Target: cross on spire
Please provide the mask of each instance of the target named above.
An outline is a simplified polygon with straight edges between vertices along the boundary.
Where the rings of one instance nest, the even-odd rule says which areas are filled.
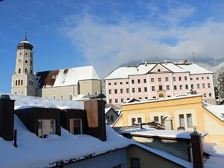
[[[27,32],[25,32],[25,39],[23,40],[27,41]]]

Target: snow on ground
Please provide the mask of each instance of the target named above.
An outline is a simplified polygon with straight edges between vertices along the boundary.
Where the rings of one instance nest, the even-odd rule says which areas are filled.
[[[50,163],[61,160],[80,159],[88,155],[93,155],[93,156],[113,150],[125,147],[131,144],[130,140],[123,137],[119,134],[114,131],[109,127],[107,127],[107,141],[103,142],[91,136],[87,135],[73,135],[64,129],[62,129],[61,136],[53,135],[43,139],[38,137],[29,131],[15,115],[15,129],[17,129],[18,135],[18,148],[13,147],[13,142],[5,141],[0,137],[0,159],[1,167],[8,168],[16,168],[20,167],[27,168],[36,168],[49,166]]]
[[[224,147],[222,147],[217,145],[205,143],[203,144],[204,150],[205,152],[211,155],[208,160],[207,160],[205,164],[205,168],[223,168],[224,166]]]

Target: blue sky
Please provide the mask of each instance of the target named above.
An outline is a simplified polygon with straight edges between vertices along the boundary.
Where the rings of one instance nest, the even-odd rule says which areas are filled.
[[[181,58],[190,57],[193,50],[197,56],[202,56],[212,58],[223,58],[224,48],[224,1],[220,0],[213,1],[199,0],[185,0],[180,1],[162,0],[104,0],[84,0],[73,0],[32,0],[5,0],[0,3],[0,55],[1,59],[0,64],[1,75],[0,92],[10,92],[11,82],[11,76],[15,69],[16,47],[19,41],[23,39],[26,31],[28,35],[28,39],[34,46],[34,70],[39,71],[89,65],[94,65],[99,75],[104,76],[114,68],[121,64],[129,62],[133,60],[145,60],[151,57],[160,57]]]

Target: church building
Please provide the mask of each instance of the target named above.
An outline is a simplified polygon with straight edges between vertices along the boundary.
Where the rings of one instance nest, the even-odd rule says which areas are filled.
[[[100,79],[93,66],[89,66],[70,68],[65,69],[48,71],[39,72],[33,73],[33,45],[27,40],[26,36],[25,39],[18,44],[17,48],[15,72],[12,76],[12,91],[11,89],[12,94],[19,95],[34,96],[50,98],[54,99],[71,100],[75,97],[79,95],[84,95],[82,96],[98,94],[102,92],[102,84]]]

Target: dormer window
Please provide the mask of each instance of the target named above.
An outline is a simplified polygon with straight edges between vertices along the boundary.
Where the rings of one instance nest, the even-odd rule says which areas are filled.
[[[48,135],[50,135],[55,134],[56,130],[55,121],[54,119],[39,119],[38,122],[38,136],[42,138],[44,138]]]

